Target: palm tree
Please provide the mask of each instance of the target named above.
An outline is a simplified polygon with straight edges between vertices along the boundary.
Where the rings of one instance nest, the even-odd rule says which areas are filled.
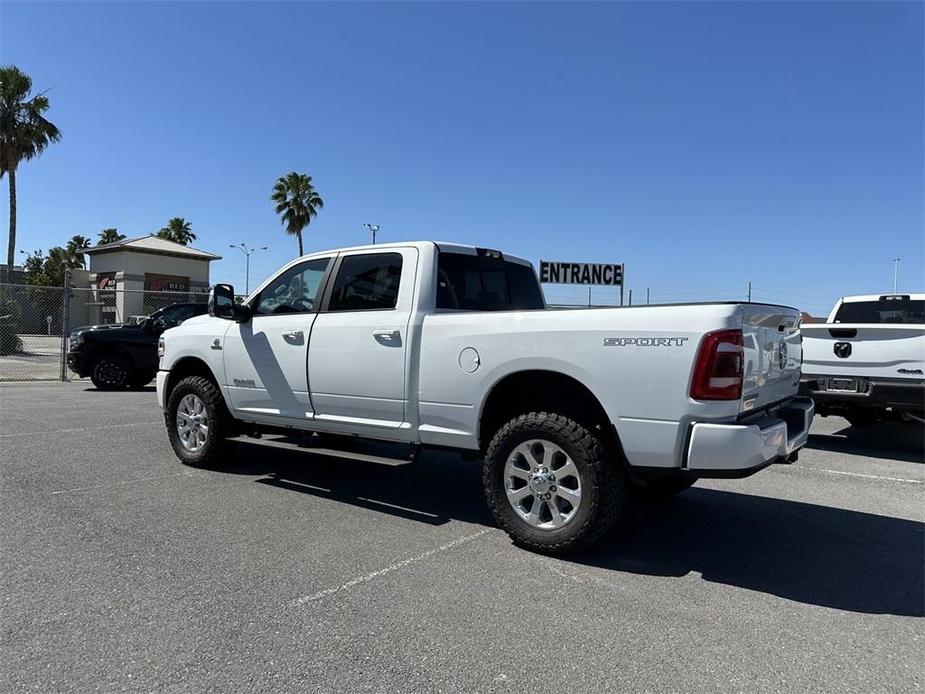
[[[91,248],[91,243],[90,239],[81,235],[74,235],[68,242],[65,249],[66,253],[70,257],[72,266],[68,269],[85,268],[84,250]]]
[[[99,232],[97,245],[103,245],[117,242],[127,238],[124,234],[119,234],[116,228],[106,228]]]
[[[312,184],[312,177],[305,174],[292,172],[279,178],[274,186],[271,199],[276,204],[275,209],[276,213],[281,215],[281,221],[285,224],[287,233],[298,238],[299,256],[303,255],[302,232],[309,224],[323,206],[323,201]]]
[[[32,86],[31,78],[12,65],[0,68],[0,178],[7,173],[9,181],[9,235],[6,268],[7,278],[11,272],[16,244],[16,174],[19,164],[40,155],[48,145],[60,139],[60,130],[42,115],[49,107],[49,99],[42,93],[29,97]]]
[[[183,218],[176,217],[169,220],[166,226],[157,233],[157,237],[165,239],[184,245],[184,246],[197,239],[197,237],[191,230],[191,224]]]

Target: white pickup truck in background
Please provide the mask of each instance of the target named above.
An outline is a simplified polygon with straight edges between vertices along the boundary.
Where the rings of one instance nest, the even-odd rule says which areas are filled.
[[[547,311],[535,272],[527,261],[492,250],[444,243],[412,242],[335,250],[296,258],[264,283],[241,305],[235,304],[230,285],[215,286],[208,315],[193,318],[162,334],[157,392],[174,452],[188,465],[220,465],[227,441],[247,441],[373,463],[405,464],[425,447],[452,448],[484,460],[483,481],[488,503],[498,524],[519,544],[538,551],[558,552],[577,548],[603,535],[614,523],[628,494],[656,497],[678,493],[701,477],[744,477],[774,462],[792,462],[806,441],[813,413],[812,400],[797,397],[802,353],[798,310],[774,305],[731,303]]]
[[[806,324],[802,325],[804,357],[801,393],[813,397],[818,415],[842,415],[854,426],[863,427],[882,420],[922,421],[925,416],[925,294],[851,295],[838,301],[824,324]]]

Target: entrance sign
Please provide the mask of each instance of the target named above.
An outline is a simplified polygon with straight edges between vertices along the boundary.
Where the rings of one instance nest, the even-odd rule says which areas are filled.
[[[540,283],[618,286],[623,287],[624,264],[599,264],[558,262],[540,260]]]

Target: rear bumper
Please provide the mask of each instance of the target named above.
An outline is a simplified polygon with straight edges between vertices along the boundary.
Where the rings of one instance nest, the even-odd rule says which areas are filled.
[[[820,375],[804,375],[801,379],[800,394],[812,397],[820,411],[828,410],[866,408],[883,409],[887,407],[913,411],[925,411],[925,379],[905,379],[857,377],[861,384],[860,392],[830,391],[826,387],[830,378],[855,378],[855,377]]]
[[[814,412],[814,402],[808,398],[796,398],[775,411],[744,422],[729,424],[697,423],[692,426],[687,448],[686,464],[682,469],[682,475],[700,478],[707,477],[732,478],[745,477],[775,462],[792,462],[798,450],[806,444]]]

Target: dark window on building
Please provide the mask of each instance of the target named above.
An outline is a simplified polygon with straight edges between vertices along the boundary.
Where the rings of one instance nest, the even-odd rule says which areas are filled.
[[[329,311],[394,309],[397,303],[402,265],[402,256],[398,253],[374,253],[345,257],[340,264],[328,307]]]
[[[530,266],[483,256],[454,253],[439,253],[438,260],[437,295],[436,308],[485,311],[520,310],[536,310],[545,308],[540,286],[535,274]]]

